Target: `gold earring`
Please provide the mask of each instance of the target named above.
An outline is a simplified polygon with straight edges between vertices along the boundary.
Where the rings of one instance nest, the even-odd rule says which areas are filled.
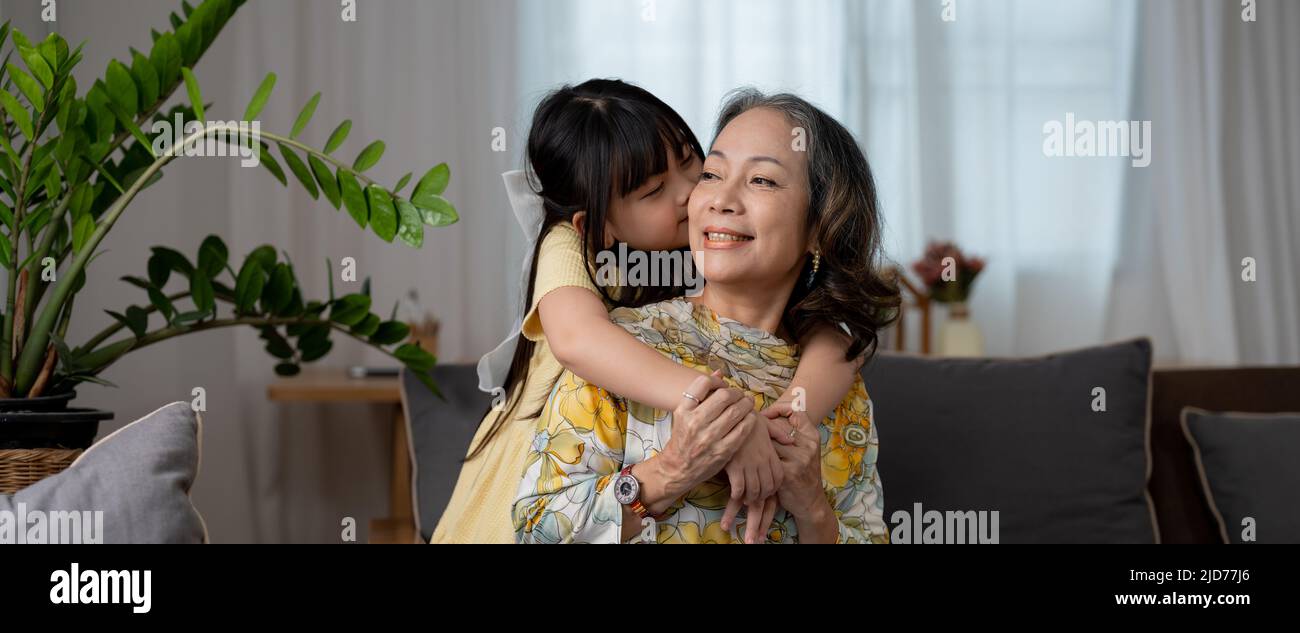
[[[814,255],[811,274],[807,282],[807,288],[812,288],[813,284],[820,266],[820,253],[815,251]]]

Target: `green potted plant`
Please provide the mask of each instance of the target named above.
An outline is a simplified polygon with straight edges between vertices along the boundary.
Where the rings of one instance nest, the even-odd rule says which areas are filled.
[[[303,107],[287,135],[261,131],[257,117],[273,91],[276,75],[267,74],[238,121],[209,121],[198,82],[191,70],[244,0],[207,0],[171,15],[169,32],[154,31],[149,53],[131,49],[129,63],[112,60],[103,76],[81,94],[71,72],[83,57],[56,33],[34,43],[6,22],[0,30],[0,160],[0,258],[7,282],[0,342],[0,492],[11,491],[65,468],[94,438],[100,421],[112,413],[67,407],[81,382],[108,383],[100,374],[127,353],[186,334],[226,327],[257,327],[280,375],[291,375],[330,352],[333,336],[349,336],[381,350],[419,375],[436,392],[428,373],[435,358],[408,338],[408,325],[373,313],[367,283],[362,292],[335,296],[331,277],[329,297],[311,301],[302,295],[295,266],[271,245],[260,246],[236,262],[219,236],[206,237],[193,260],[170,247],[153,247],[145,275],[122,278],[141,292],[142,303],[107,312],[113,320],[101,331],[80,344],[65,340],[76,298],[101,243],[130,204],[161,177],[166,166],[176,157],[224,149],[258,163],[285,186],[290,181],[274,152],[315,200],[322,197],[383,239],[421,247],[424,229],[456,222],[455,208],[441,196],[450,178],[446,164],[434,166],[403,196],[410,173],[389,189],[364,174],[383,156],[384,142],[375,140],[348,163],[333,156],[350,132],[349,120],[335,127],[320,150],[299,139],[315,112],[319,92]],[[187,98],[171,99],[183,84]]]

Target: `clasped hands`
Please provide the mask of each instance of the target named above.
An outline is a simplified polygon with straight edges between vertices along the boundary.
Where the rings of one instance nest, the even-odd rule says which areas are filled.
[[[825,504],[820,467],[820,439],[817,430],[804,413],[793,409],[792,398],[784,396],[762,412],[754,411],[754,399],[737,389],[728,387],[717,371],[695,380],[683,395],[682,401],[674,412],[672,436],[661,454],[668,471],[674,473],[681,490],[689,490],[721,472],[725,472],[729,481],[731,493],[722,521],[723,529],[730,531],[742,506],[746,508],[745,543],[762,543],[778,507],[785,507],[796,519],[814,512],[819,504]]]

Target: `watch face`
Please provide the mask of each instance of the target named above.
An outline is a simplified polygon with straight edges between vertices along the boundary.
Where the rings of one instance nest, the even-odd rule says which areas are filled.
[[[639,495],[639,481],[629,474],[627,475],[621,475],[614,481],[616,499],[620,504],[627,505],[636,501]]]

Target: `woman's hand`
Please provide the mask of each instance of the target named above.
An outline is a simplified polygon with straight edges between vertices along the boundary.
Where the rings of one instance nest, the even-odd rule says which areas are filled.
[[[794,411],[785,405],[778,415],[767,419],[769,434],[774,439],[784,438],[793,440],[793,444],[788,445],[781,443],[774,445],[784,468],[784,484],[778,492],[779,503],[800,523],[822,519],[831,508],[825,495],[821,471],[821,452],[820,439],[816,426],[810,422],[804,412]]]
[[[696,399],[683,396],[682,401],[673,413],[672,435],[660,454],[651,460],[662,477],[663,493],[660,499],[653,499],[646,505],[654,513],[662,512],[680,496],[719,472],[756,428],[761,427],[752,398],[733,388],[726,387],[716,370],[711,376],[700,376],[686,391]]]
[[[726,507],[721,523],[722,529],[730,531],[742,504],[747,508],[745,543],[762,543],[766,528],[770,525],[776,510],[775,494],[783,484],[785,470],[773,445],[773,441],[792,445],[794,441],[786,437],[770,439],[766,424],[760,424],[749,436],[725,467],[731,490],[731,496]]]

